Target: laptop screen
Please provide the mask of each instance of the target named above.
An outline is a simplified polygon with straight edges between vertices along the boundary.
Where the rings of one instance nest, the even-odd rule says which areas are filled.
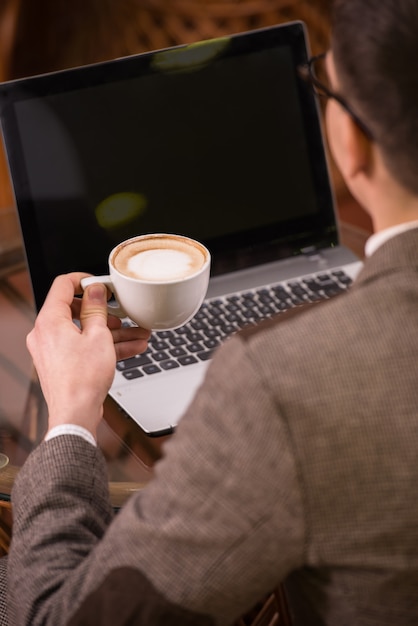
[[[106,274],[108,253],[119,241],[138,234],[150,232],[171,232],[187,235],[205,242],[213,256],[212,274],[227,272],[294,255],[309,246],[327,246],[337,243],[334,209],[316,103],[311,91],[298,76],[296,67],[307,59],[304,25],[298,22],[204,42],[6,83],[0,86],[1,121],[36,303],[40,307],[55,275],[77,270]]]

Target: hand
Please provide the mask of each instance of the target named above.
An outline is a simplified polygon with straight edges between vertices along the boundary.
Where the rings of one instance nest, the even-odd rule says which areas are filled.
[[[81,300],[74,295],[82,292],[80,281],[87,274],[73,273],[56,278],[32,329],[27,338],[27,346],[34,362],[49,410],[49,428],[62,424],[76,424],[86,427],[95,437],[97,426],[103,414],[103,403],[113,380],[116,360],[127,358],[144,351],[147,347],[150,331],[135,327],[123,328],[119,319],[107,315],[107,288],[101,284],[90,285],[85,291]],[[73,323],[73,319],[79,319],[80,327]]]

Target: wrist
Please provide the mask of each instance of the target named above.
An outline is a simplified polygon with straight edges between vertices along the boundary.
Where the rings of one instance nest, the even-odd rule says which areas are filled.
[[[67,408],[61,406],[59,410],[49,409],[48,428],[48,432],[59,427],[68,425],[87,430],[96,441],[97,438],[97,427],[102,418],[103,412],[103,407],[98,408],[96,407],[90,409],[84,403],[82,406],[74,405]]]

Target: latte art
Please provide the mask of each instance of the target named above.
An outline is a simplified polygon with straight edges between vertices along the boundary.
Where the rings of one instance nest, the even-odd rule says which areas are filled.
[[[134,276],[146,280],[154,281],[169,280],[173,280],[185,277],[196,272],[196,265],[193,257],[186,253],[177,250],[163,249],[156,249],[140,252],[129,259],[127,266],[129,273]]]
[[[181,280],[193,275],[203,267],[206,258],[202,249],[197,245],[187,243],[174,237],[155,237],[129,242],[118,249],[113,259],[116,269],[127,276],[141,280],[159,282]]]

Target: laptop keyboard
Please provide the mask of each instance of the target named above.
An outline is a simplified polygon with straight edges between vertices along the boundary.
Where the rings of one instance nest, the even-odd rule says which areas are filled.
[[[165,331],[154,331],[150,339],[148,349],[145,353],[117,362],[117,368],[127,380],[131,380],[207,360],[211,358],[215,349],[229,336],[246,326],[269,318],[292,307],[329,298],[347,289],[353,280],[342,270],[310,276],[299,280],[283,282],[258,289],[230,295],[205,301],[193,319],[185,325],[175,330]]]

